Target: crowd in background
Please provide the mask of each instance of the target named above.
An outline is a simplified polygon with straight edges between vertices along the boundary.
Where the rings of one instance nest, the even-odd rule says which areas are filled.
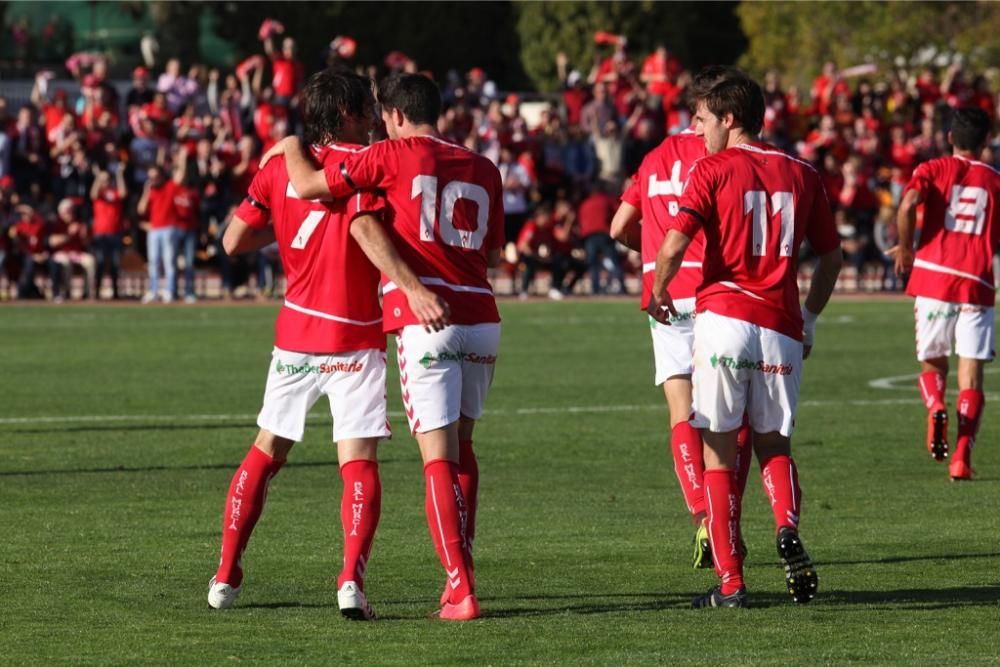
[[[129,295],[149,301],[196,300],[208,294],[199,276],[217,274],[222,298],[245,294],[267,299],[279,288],[280,263],[274,246],[247,257],[230,258],[219,243],[228,215],[245,195],[263,150],[298,129],[297,95],[309,70],[340,63],[355,67],[374,78],[397,70],[419,71],[418,63],[396,50],[375,67],[354,64],[355,44],[348,36],[335,39],[325,60],[306,66],[296,52],[296,43],[276,20],[261,25],[261,48],[230,72],[168,59],[160,72],[137,66],[129,86],[114,85],[100,56],[79,53],[64,63],[80,93],[55,86],[53,71],[38,71],[28,104],[13,109],[0,96],[0,298],[117,298]],[[623,37],[599,32],[594,38],[604,54],[590,68],[574,67],[562,53],[553,55],[562,90],[555,98],[501,91],[482,68],[439,75],[445,110],[438,123],[442,136],[490,158],[497,164],[504,182],[506,261],[496,280],[525,297],[542,284],[553,300],[570,293],[624,293],[637,284],[638,258],[611,240],[608,231],[619,197],[644,156],[665,137],[688,128],[691,118],[685,91],[692,74],[663,46],[634,60]],[[814,164],[823,176],[850,264],[868,289],[898,289],[884,251],[895,243],[894,210],[916,164],[949,152],[946,134],[949,108],[979,105],[996,121],[997,96],[983,76],[967,71],[957,62],[941,69],[878,71],[868,65],[841,70],[829,62],[807,92],[782,86],[779,72],[768,72],[763,81],[767,106],[763,139]],[[982,159],[995,164],[1000,156],[993,148]]]

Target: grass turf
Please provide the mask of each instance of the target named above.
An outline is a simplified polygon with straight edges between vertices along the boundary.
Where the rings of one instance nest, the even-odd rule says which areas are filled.
[[[476,555],[483,619],[461,625],[429,621],[443,581],[423,516],[423,483],[418,453],[401,416],[395,374],[390,373],[390,405],[397,436],[382,449],[383,511],[366,587],[380,623],[348,623],[338,614],[334,587],[340,560],[339,479],[325,406],[315,407],[305,438],[272,486],[268,506],[246,554],[247,583],[236,609],[209,611],[204,596],[217,560],[223,498],[233,471],[251,442],[269,357],[274,307],[6,307],[0,310],[0,359],[4,385],[0,421],[0,663],[199,664],[723,664],[996,664],[996,626],[1000,613],[1000,457],[992,373],[987,376],[987,408],[973,465],[980,471],[974,483],[952,484],[923,446],[924,413],[911,378],[881,389],[868,385],[872,379],[916,373],[909,301],[835,301],[821,320],[815,354],[807,363],[794,448],[804,492],[802,535],[820,573],[820,594],[811,605],[795,606],[785,591],[773,544],[772,519],[754,472],[743,509],[752,609],[693,611],[688,601],[714,584],[713,574],[689,568],[691,529],[670,463],[663,395],[652,384],[652,356],[645,320],[633,302],[504,303],[504,331],[497,379],[476,438],[482,474]]]

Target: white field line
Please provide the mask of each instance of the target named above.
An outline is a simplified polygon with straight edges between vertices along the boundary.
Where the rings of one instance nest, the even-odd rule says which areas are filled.
[[[868,383],[869,387],[882,390],[890,390],[917,391],[916,386],[916,381],[919,377],[921,373],[912,373],[904,375],[892,376],[872,379]],[[992,374],[1000,372],[1000,369],[992,367],[986,367],[983,374]],[[950,390],[948,393],[958,393]],[[986,396],[991,399],[991,394]],[[898,383],[906,383],[901,385]]]
[[[0,417],[0,425],[63,424],[86,423],[146,422],[191,423],[225,421],[236,421],[255,422],[257,414],[218,414],[160,415],[92,415],[13,417]],[[488,415],[515,415],[520,416],[574,414],[591,414],[666,410],[665,403],[648,404],[573,406],[550,406],[528,407],[509,410],[497,409],[484,411]],[[806,400],[799,403],[799,407],[822,407],[846,405],[857,406],[876,406],[922,404],[920,397],[907,398],[836,400]],[[318,412],[308,417],[309,421],[328,420],[328,415]],[[406,415],[401,411],[388,411],[388,417],[401,418]],[[999,399],[1000,395],[988,396],[991,400]]]

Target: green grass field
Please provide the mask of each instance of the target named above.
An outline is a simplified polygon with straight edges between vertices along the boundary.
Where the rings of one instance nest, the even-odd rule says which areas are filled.
[[[974,462],[979,473],[974,483],[950,484],[945,466],[932,462],[923,443],[924,411],[911,378],[870,386],[872,380],[916,373],[909,301],[835,301],[821,320],[814,357],[808,361],[794,447],[804,493],[802,534],[820,572],[820,593],[812,604],[797,607],[784,590],[772,538],[772,520],[755,471],[743,506],[752,610],[690,610],[689,599],[714,584],[714,574],[689,568],[691,527],[671,468],[663,396],[652,384],[652,357],[646,321],[633,302],[504,303],[504,333],[496,383],[476,438],[482,476],[476,563],[484,619],[450,625],[425,618],[434,609],[443,579],[423,516],[423,481],[418,452],[401,416],[395,375],[390,375],[390,407],[397,436],[382,450],[383,513],[366,587],[381,620],[375,624],[349,623],[338,615],[334,582],[340,566],[339,479],[326,406],[316,406],[305,439],[271,487],[268,506],[245,556],[246,585],[237,607],[221,613],[206,608],[207,583],[216,568],[224,497],[233,471],[251,443],[268,363],[275,307],[0,307],[0,664],[358,664],[362,665],[651,664],[998,664],[996,643],[1000,613],[1000,461],[997,375],[987,375],[987,409]]]

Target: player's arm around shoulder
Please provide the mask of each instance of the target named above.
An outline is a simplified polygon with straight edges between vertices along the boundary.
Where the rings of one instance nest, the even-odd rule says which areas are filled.
[[[406,263],[399,255],[392,241],[379,220],[370,213],[362,213],[352,220],[350,228],[351,235],[374,266],[392,281],[405,295],[411,310],[427,331],[439,331],[449,325],[450,309],[445,300],[424,286]]]
[[[261,158],[260,165],[262,169],[273,159],[280,155],[284,156],[287,173],[293,188],[301,199],[331,199],[331,193],[327,181],[325,170],[321,167],[317,169],[313,161],[306,152],[307,148],[298,137],[293,135],[285,138],[276,144]]]
[[[271,223],[270,194],[275,172],[282,169],[280,162],[273,162],[255,175],[246,197],[234,211],[225,229],[222,241],[223,248],[228,255],[234,255],[254,251],[275,242],[275,232]]]

